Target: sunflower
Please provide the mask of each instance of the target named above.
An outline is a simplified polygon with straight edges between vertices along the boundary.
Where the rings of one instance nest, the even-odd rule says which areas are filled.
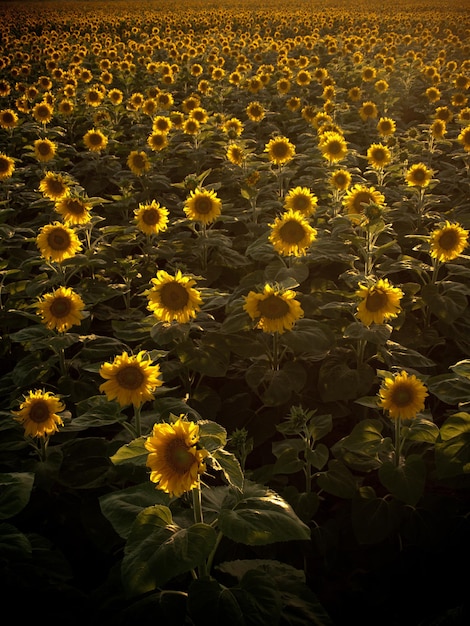
[[[230,137],[228,138],[234,139],[242,134],[244,127],[242,122],[236,117],[233,117],[223,122],[222,126],[222,130]]]
[[[264,151],[267,152],[269,160],[276,165],[283,165],[292,160],[295,154],[295,147],[285,136],[280,136],[272,139],[266,144]]]
[[[63,218],[65,223],[75,225],[80,225],[88,223],[91,219],[90,212],[92,207],[90,203],[77,196],[66,196],[55,202],[55,209]]]
[[[280,95],[284,95],[288,93],[290,91],[291,87],[291,82],[286,78],[281,78],[277,81],[276,86],[277,90]]]
[[[154,390],[163,384],[159,365],[151,365],[151,361],[145,351],[141,351],[136,355],[128,355],[127,351],[115,357],[113,362],[106,362],[100,366],[99,375],[107,381],[102,383],[99,388],[100,392],[105,393],[108,401],[117,400],[122,407],[133,403],[134,407],[140,407],[144,402],[154,400]]]
[[[50,122],[53,116],[53,108],[48,102],[43,101],[38,103],[33,107],[32,112],[33,116],[36,121],[41,123],[45,125]]]
[[[430,239],[430,253],[432,257],[442,262],[451,261],[458,257],[468,245],[468,240],[469,232],[461,227],[460,224],[452,224],[446,221],[444,226],[431,232]]]
[[[15,163],[14,159],[0,152],[0,180],[6,180],[12,176],[15,169]]]
[[[60,412],[64,411],[65,407],[58,397],[50,392],[46,392],[39,390],[34,391],[29,391],[29,395],[24,397],[24,401],[21,403],[18,411],[12,411],[15,420],[22,424],[25,431],[25,436],[38,437],[45,437],[59,431],[57,426],[64,426],[63,421],[59,414]]]
[[[430,126],[429,130],[431,135],[435,139],[443,139],[447,131],[446,126],[446,122],[440,119],[435,119]]]
[[[364,325],[369,326],[373,323],[378,324],[383,324],[386,320],[396,317],[400,311],[400,301],[404,294],[399,288],[395,287],[386,279],[379,279],[376,283],[370,286],[364,285],[360,285],[355,295],[362,299],[357,308],[357,316]]]
[[[147,459],[147,466],[151,469],[150,480],[157,484],[157,488],[162,490],[174,497],[178,497],[196,487],[199,481],[199,475],[205,472],[206,468],[204,460],[208,455],[207,450],[196,448],[199,440],[199,425],[186,419],[182,414],[174,423],[158,423],[153,426],[152,433],[146,440],[145,447],[149,452]]]
[[[364,212],[365,206],[372,203],[380,207],[384,205],[385,201],[384,195],[373,187],[368,187],[361,184],[357,184],[347,192],[343,200],[343,205],[350,216],[362,214]]]
[[[99,152],[104,149],[107,145],[108,141],[107,137],[99,130],[91,129],[83,136],[83,141],[85,145],[90,151],[95,152]]]
[[[277,289],[266,283],[261,293],[252,291],[245,297],[244,309],[248,314],[252,320],[257,321],[256,327],[267,333],[274,332],[283,333],[286,331],[291,330],[297,320],[303,317],[303,311],[300,304],[295,298],[296,295],[294,291]]]
[[[425,94],[429,101],[429,102],[433,103],[439,101],[441,97],[441,91],[435,87],[433,86],[426,89]]]
[[[348,189],[351,183],[352,179],[350,172],[344,169],[339,169],[332,173],[330,177],[330,183],[333,187],[335,189],[339,191],[344,191]]]
[[[393,135],[396,130],[396,124],[394,120],[390,118],[385,117],[381,117],[377,124],[377,130],[380,136],[387,137]]]
[[[241,166],[243,164],[245,157],[245,153],[243,147],[237,144],[233,143],[227,147],[226,154],[228,160],[235,165]]]
[[[153,119],[152,124],[152,130],[161,133],[167,134],[171,130],[172,126],[171,119],[167,116],[162,115],[158,115]]]
[[[362,94],[362,90],[358,86],[354,86],[348,90],[348,96],[350,100],[354,102],[358,102],[361,98]]]
[[[48,162],[53,159],[56,153],[57,149],[57,144],[46,138],[44,139],[38,139],[34,141],[34,154],[36,159],[40,162]]]
[[[298,212],[304,216],[308,216],[314,214],[316,210],[318,199],[308,188],[297,186],[297,187],[290,189],[285,196],[284,201],[284,207],[285,209]]]
[[[183,132],[186,134],[194,136],[198,134],[200,131],[200,124],[197,120],[190,117],[189,117],[184,121],[183,126]]]
[[[418,187],[423,188],[428,186],[434,172],[428,168],[425,164],[421,163],[417,163],[410,167],[406,174],[406,181],[408,185],[412,187],[414,186]]]
[[[45,259],[60,262],[66,259],[74,256],[76,252],[80,250],[82,246],[75,232],[65,225],[55,221],[53,224],[49,224],[42,227],[36,239],[37,245],[42,255]]]
[[[374,86],[375,90],[379,93],[384,93],[388,91],[389,87],[389,86],[388,82],[382,79],[376,82]]]
[[[167,133],[157,132],[152,132],[147,139],[147,144],[153,152],[158,152],[165,149],[169,144]]]
[[[246,108],[246,113],[248,117],[251,121],[258,122],[262,120],[265,116],[265,110],[262,104],[257,101],[253,101],[248,104]]]
[[[102,102],[106,94],[98,87],[93,87],[88,89],[85,95],[85,101],[87,105],[94,107],[98,107]]]
[[[46,294],[43,298],[37,305],[38,314],[42,317],[44,324],[51,330],[55,329],[60,332],[65,332],[75,325],[79,325],[84,316],[82,312],[85,307],[85,305],[81,297],[70,288],[64,287],[60,287],[53,292]]]
[[[363,68],[362,73],[362,80],[365,82],[370,82],[375,79],[376,75],[376,69],[372,67],[368,66],[367,66]]]
[[[388,375],[384,380],[379,391],[379,406],[384,409],[387,410],[391,419],[407,420],[416,418],[417,414],[423,410],[425,406],[425,399],[428,394],[426,386],[414,375],[408,375],[407,371],[402,370],[401,372],[392,377]]]
[[[127,164],[129,168],[136,176],[140,176],[149,170],[151,166],[151,164],[146,153],[143,151],[138,152],[134,150],[129,153],[127,160]]]
[[[192,220],[201,222],[202,224],[206,225],[212,222],[221,214],[222,204],[215,191],[198,188],[191,192],[184,205],[184,211],[188,218]]]
[[[294,96],[287,99],[286,104],[287,109],[292,112],[296,111],[300,108],[301,104],[301,99],[297,97]]]
[[[47,172],[44,178],[40,182],[39,189],[43,194],[46,197],[54,201],[59,200],[69,194],[69,183],[63,175],[59,173]]]
[[[359,110],[359,114],[362,120],[365,121],[376,118],[378,115],[378,109],[375,103],[371,101],[363,102],[363,103]]]
[[[391,153],[388,147],[380,143],[371,144],[367,151],[367,159],[369,163],[373,168],[380,169],[387,165],[391,162]]]
[[[122,91],[116,88],[114,88],[109,91],[107,95],[108,98],[114,106],[117,106],[121,104],[124,96]]]
[[[202,298],[200,292],[194,288],[196,281],[191,277],[182,275],[181,271],[177,270],[176,274],[172,276],[163,270],[159,270],[156,277],[151,280],[153,287],[146,292],[148,299],[148,308],[160,321],[171,322],[175,320],[179,323],[188,323],[192,318],[196,317],[202,303]]]
[[[139,204],[139,207],[134,212],[138,227],[144,234],[157,234],[167,229],[169,212],[166,208],[161,206],[157,201],[152,200],[150,204]]]
[[[5,109],[0,112],[0,127],[4,129],[10,129],[16,127],[18,121],[18,117],[16,113],[11,109]]]
[[[323,156],[331,163],[339,162],[345,158],[347,154],[347,144],[342,134],[335,132],[326,132],[321,135],[319,146]]]
[[[202,107],[197,107],[190,111],[189,116],[190,118],[195,120],[200,124],[205,124],[209,118],[209,115],[206,110]]]
[[[287,211],[281,216],[276,218],[274,222],[270,225],[271,231],[269,235],[269,240],[273,245],[274,249],[280,254],[284,256],[293,256],[300,257],[305,255],[307,250],[315,239],[317,234],[316,230],[312,228],[303,214],[295,211]]]
[[[74,103],[70,100],[66,99],[62,99],[58,106],[58,110],[61,115],[65,116],[69,116],[73,113],[74,109]]]
[[[470,152],[470,126],[466,126],[466,127],[462,129],[457,138],[460,143],[462,144],[464,151],[469,152]]]

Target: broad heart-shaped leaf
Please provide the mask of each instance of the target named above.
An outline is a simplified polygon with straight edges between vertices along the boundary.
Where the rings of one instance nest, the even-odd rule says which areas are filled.
[[[145,465],[149,453],[145,446],[146,436],[141,436],[122,446],[117,451],[114,455],[110,457],[111,460],[114,465],[119,465],[125,463],[131,463],[137,465]]]
[[[211,526],[201,523],[195,524],[187,528],[180,528],[173,523],[170,509],[162,505],[156,505],[145,509],[139,514],[132,528],[125,547],[125,552],[121,569],[122,581],[127,594],[133,596],[145,593],[163,585],[177,576],[190,571],[195,568],[206,559],[216,543],[216,532]]]
[[[190,614],[196,626],[218,626],[222,625],[239,626],[263,626],[270,625],[275,626],[279,623],[281,615],[281,601],[275,581],[267,573],[254,569],[249,569],[242,577],[238,585],[230,588],[223,587],[215,581],[199,580],[193,581],[190,586],[188,602]]]
[[[180,361],[188,368],[204,375],[214,377],[221,377],[225,376],[229,363],[229,356],[230,352],[224,335],[217,333],[208,333],[201,342],[196,343],[189,339],[177,345],[177,351]]]
[[[405,503],[414,506],[418,503],[424,491],[426,476],[426,468],[425,463],[421,457],[417,455],[409,455],[399,467],[396,467],[394,463],[388,461],[383,463],[378,472],[380,481],[385,488],[395,497]]]
[[[221,448],[213,452],[212,455],[213,464],[215,468],[223,472],[224,476],[228,483],[240,490],[243,490],[244,479],[244,475],[240,465],[235,455]]]
[[[219,514],[218,526],[221,532],[233,541],[249,545],[263,545],[292,540],[308,540],[310,536],[310,531],[307,525],[303,523],[286,501],[273,491],[263,486],[246,482],[242,493],[232,490],[225,499]]]
[[[466,378],[470,380],[470,359],[466,359],[460,361],[449,368],[459,376]]]
[[[335,342],[335,336],[327,325],[319,323],[315,321],[306,319],[298,319],[292,331],[288,331],[282,335],[280,343],[290,348],[296,354],[303,354],[308,356],[309,360],[322,360],[331,349]]]
[[[154,484],[149,481],[118,491],[113,491],[104,495],[99,498],[100,507],[103,514],[112,525],[116,532],[123,538],[127,538],[138,515],[143,509],[156,504],[168,505],[171,497],[160,489],[156,489]]]
[[[352,523],[355,536],[359,543],[364,544],[371,544],[378,543],[388,537],[395,527],[395,520],[394,509],[391,502],[382,498],[376,497],[374,490],[370,487],[363,487],[359,489],[356,497],[352,500]]]
[[[436,469],[439,478],[444,479],[470,473],[470,414],[465,412],[460,412],[449,417],[440,428],[440,433],[435,446]]]
[[[448,280],[437,285],[433,284],[424,285],[421,290],[421,297],[435,316],[445,323],[450,324],[463,314],[468,305],[467,296],[467,289],[460,283],[455,283]]]
[[[451,405],[457,405],[461,402],[467,402],[470,397],[470,380],[451,373],[434,376],[427,380],[427,385],[430,392],[444,402]]]
[[[227,442],[227,430],[216,422],[208,420],[198,420],[199,430],[199,440],[201,447],[211,452],[223,447]]]
[[[338,460],[332,459],[328,465],[328,470],[319,474],[317,478],[318,485],[325,491],[341,498],[353,498],[355,495],[358,487],[357,484],[357,480],[347,467]]]
[[[382,423],[378,420],[370,420],[366,419],[356,424],[351,433],[333,445],[331,449],[334,455],[345,462],[352,468],[365,471],[378,468],[381,464],[378,455],[383,445],[384,440],[381,433]]]
[[[18,513],[28,504],[33,486],[35,477],[34,473],[26,472],[19,472],[15,473],[6,473],[0,474],[0,519],[7,519],[13,517]]]

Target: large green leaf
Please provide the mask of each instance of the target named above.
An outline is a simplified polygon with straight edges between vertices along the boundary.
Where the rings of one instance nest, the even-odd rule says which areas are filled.
[[[138,465],[145,465],[146,463],[149,452],[145,447],[146,436],[141,436],[122,446],[110,458],[114,465],[119,465],[125,463],[130,463]]]
[[[30,472],[17,472],[15,473],[6,473],[0,474],[0,519],[7,519],[13,517],[22,510],[29,502],[34,482],[35,474]]]
[[[204,375],[214,377],[222,377],[226,374],[229,364],[229,356],[230,352],[223,335],[218,333],[209,333],[198,343],[188,340],[177,345],[177,351],[180,361],[188,368]]]
[[[465,412],[460,412],[449,417],[440,428],[440,433],[435,446],[435,451],[436,467],[439,478],[444,479],[470,473],[470,414]]]
[[[317,482],[321,489],[331,494],[341,498],[353,498],[355,495],[358,487],[357,480],[347,467],[338,460],[332,459],[328,465],[328,470],[320,473],[317,477]]]
[[[233,454],[221,448],[218,449],[212,454],[213,464],[215,468],[223,472],[224,476],[228,483],[242,491],[244,482],[244,475],[238,460]]]
[[[286,501],[273,491],[260,485],[247,483],[242,493],[230,492],[226,498],[219,514],[219,528],[222,533],[233,541],[249,545],[264,545],[277,542],[293,540],[308,540],[310,536],[310,530],[300,519]]]
[[[322,360],[332,348],[335,343],[335,337],[331,330],[325,325],[309,319],[301,319],[297,321],[293,330],[283,334],[281,338],[281,344],[287,346],[296,354],[301,354],[306,356],[310,360]]]
[[[377,498],[372,487],[362,487],[358,492],[356,497],[352,500],[352,522],[355,536],[360,544],[374,544],[382,541],[389,536],[395,527],[395,517],[393,508],[391,502],[383,498]]]
[[[405,459],[404,463],[397,467],[390,461],[384,462],[380,468],[378,473],[380,481],[385,488],[395,497],[409,505],[414,506],[418,503],[424,491],[426,476],[426,468],[425,463],[421,457],[417,455],[411,455]]]
[[[379,458],[379,454],[384,444],[384,440],[381,433],[383,425],[379,420],[372,420],[366,419],[356,424],[351,433],[332,446],[331,450],[336,457],[341,459],[346,463],[353,468],[365,471],[378,468],[381,463]]]
[[[123,584],[128,595],[132,596],[145,593],[163,585],[177,576],[193,570],[206,559],[216,544],[216,532],[211,526],[201,523],[195,524],[187,528],[181,528],[173,523],[171,512],[166,506],[160,505],[145,508],[138,516],[132,528],[127,541],[121,571]]]

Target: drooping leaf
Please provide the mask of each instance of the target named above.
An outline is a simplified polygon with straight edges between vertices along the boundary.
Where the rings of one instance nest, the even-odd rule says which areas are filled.
[[[426,476],[426,468],[424,460],[419,455],[409,455],[399,467],[389,461],[383,463],[379,469],[378,473],[380,481],[385,488],[395,497],[409,505],[414,506],[418,503],[424,491]]]
[[[35,475],[31,472],[16,472],[14,473],[4,473],[0,474],[0,519],[7,519],[13,517],[22,510],[29,502],[34,482]]]

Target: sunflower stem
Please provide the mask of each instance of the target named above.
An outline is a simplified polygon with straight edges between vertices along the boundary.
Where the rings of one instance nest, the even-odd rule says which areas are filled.
[[[273,370],[278,370],[279,368],[279,336],[278,332],[275,332],[271,335],[273,336],[272,359],[272,366]]]
[[[398,416],[395,420],[395,465],[397,468],[400,466],[401,450],[401,420]]]
[[[200,523],[204,523],[203,516],[202,504],[200,482],[198,478],[197,486],[192,489],[193,507],[194,519],[196,524]],[[207,564],[204,559],[198,566],[198,572],[200,578],[204,578],[208,576],[208,571]]]
[[[135,434],[136,438],[140,437],[142,433],[141,422],[141,405],[137,405],[139,406],[134,406],[134,412],[135,430]]]
[[[211,571],[214,558],[219,545],[223,537],[223,533],[219,530],[216,540],[213,550],[212,550],[207,559],[206,566],[207,570],[207,574],[210,575],[210,571]]]

